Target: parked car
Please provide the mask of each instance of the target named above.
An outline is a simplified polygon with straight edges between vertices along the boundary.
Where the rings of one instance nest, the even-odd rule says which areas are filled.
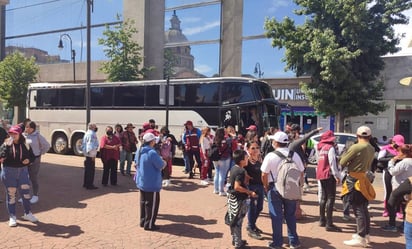
[[[346,147],[350,146],[351,145],[357,141],[357,137],[355,134],[347,133],[334,133],[335,137],[336,137],[336,141],[338,148],[338,156],[340,156]],[[309,163],[313,164],[317,164],[317,156],[318,158],[317,151],[317,144],[319,143],[322,134],[313,135],[310,139],[313,145],[313,149],[309,152],[309,158],[308,156]]]

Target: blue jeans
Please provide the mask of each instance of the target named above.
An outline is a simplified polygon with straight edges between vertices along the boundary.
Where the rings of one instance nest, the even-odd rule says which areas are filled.
[[[404,224],[404,234],[406,242],[406,249],[412,249],[412,223],[405,221]]]
[[[263,209],[264,195],[264,190],[263,185],[259,184],[255,185],[249,185],[249,190],[250,190],[254,192],[258,195],[257,198],[254,198],[250,197],[250,203],[248,213],[248,225],[247,227],[252,230],[256,229],[256,225],[257,217],[258,219],[260,213]]]
[[[1,178],[6,189],[6,205],[8,210],[9,216],[16,216],[16,207],[15,209],[17,195],[16,194],[18,190],[22,198],[24,210],[27,215],[31,210],[30,201],[31,197],[30,192],[30,183],[28,170],[27,166],[18,168],[10,167],[3,167],[1,174]]]
[[[123,149],[120,154],[120,171],[123,175],[124,173],[125,160],[126,162],[127,160],[126,173],[126,174],[130,174],[131,172],[131,164],[133,159],[133,155],[132,152],[127,152],[127,151]]]
[[[287,200],[281,197],[280,195],[273,186],[268,192],[268,199],[269,211],[271,219],[273,235],[272,233],[272,241],[271,246],[276,247],[276,246],[281,247],[283,243],[282,231],[283,219],[284,218],[287,224],[288,232],[289,245],[295,246],[300,244],[298,236],[296,230],[296,218],[295,214],[296,208],[296,201],[292,200]]]
[[[215,192],[225,192],[224,189],[225,182],[228,170],[229,170],[230,164],[231,159],[229,158],[225,159],[224,159],[217,161],[213,161],[213,162],[215,169],[214,184],[214,188]]]

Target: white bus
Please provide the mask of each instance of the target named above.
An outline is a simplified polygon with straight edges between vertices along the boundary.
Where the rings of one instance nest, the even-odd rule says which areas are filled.
[[[106,126],[118,124],[124,126],[128,123],[132,123],[136,126],[135,133],[139,135],[139,128],[150,119],[154,119],[160,127],[166,125],[166,113],[168,113],[168,127],[171,133],[179,140],[183,131],[183,125],[187,120],[191,120],[195,127],[201,128],[207,126],[213,128],[231,125],[235,127],[237,131],[244,134],[248,125],[255,124],[261,134],[271,126],[278,127],[280,106],[273,97],[272,89],[267,83],[254,79],[236,77],[226,78],[217,78],[177,79],[169,82],[165,80],[147,81],[92,83],[90,87],[90,121],[97,124],[99,138],[103,135]],[[27,113],[29,118],[37,123],[42,134],[50,142],[55,153],[65,154],[71,150],[77,155],[81,155],[81,141],[86,129],[86,108],[85,101],[86,83],[34,83],[29,85],[28,94]],[[166,96],[167,88],[169,93],[169,105],[166,104]]]

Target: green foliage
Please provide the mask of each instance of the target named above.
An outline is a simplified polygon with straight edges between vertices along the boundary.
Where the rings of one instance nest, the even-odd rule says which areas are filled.
[[[294,11],[298,15],[303,15],[307,17],[303,25],[297,25],[289,18],[285,18],[281,23],[274,19],[265,19],[266,36],[272,39],[272,47],[285,48],[285,60],[287,69],[294,71],[297,76],[308,75],[312,76],[312,82],[300,86],[308,97],[310,103],[318,111],[330,116],[339,113],[341,117],[364,115],[369,113],[377,114],[387,108],[383,101],[384,82],[378,77],[384,67],[383,55],[397,52],[400,38],[394,33],[393,24],[407,24],[408,20],[401,12],[412,7],[412,0],[380,0],[376,1],[364,0],[293,0],[301,9]]]
[[[173,67],[177,65],[177,57],[175,56],[170,48],[165,48],[164,51],[164,71],[163,73],[165,78],[174,76],[175,71],[174,73]]]
[[[109,60],[107,62],[103,62],[100,70],[108,75],[108,81],[130,81],[142,79],[147,71],[151,69],[145,68],[139,69],[139,66],[143,61],[141,53],[142,48],[138,43],[133,40],[133,36],[138,32],[134,25],[134,20],[127,20],[114,26],[113,30],[106,24],[106,30],[102,33],[106,37],[105,39],[101,38],[98,39],[98,44],[106,47],[104,51]],[[116,20],[120,20],[120,16],[118,15]]]
[[[29,59],[25,58],[24,55],[18,52],[6,56],[4,60],[0,62],[0,97],[5,103],[6,108],[10,108],[14,106],[25,107],[26,105],[27,92],[29,83],[36,81],[36,76],[40,68],[35,64],[35,60],[34,56]]]

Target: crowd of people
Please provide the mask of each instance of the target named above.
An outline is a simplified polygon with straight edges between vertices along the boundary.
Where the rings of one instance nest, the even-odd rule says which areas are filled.
[[[232,126],[217,128],[213,134],[210,127],[196,128],[190,119],[183,124],[183,131],[177,138],[165,126],[159,130],[153,118],[139,129],[139,134],[135,134],[133,124],[109,126],[105,127],[105,134],[98,139],[96,124],[90,123],[84,136],[82,146],[84,157],[84,176],[83,187],[91,191],[98,188],[94,183],[96,157],[99,151],[103,165],[102,186],[117,186],[118,168],[123,176],[131,176],[135,168],[134,180],[140,193],[140,226],[145,230],[152,231],[160,229],[156,222],[160,204],[160,190],[172,184],[172,160],[178,146],[182,149],[185,166],[184,171],[192,180],[198,170],[200,185],[213,185],[213,193],[226,198],[228,205],[225,221],[230,227],[234,248],[248,248],[248,242],[242,238],[242,219],[247,218],[246,230],[249,237],[259,240],[263,239],[262,232],[257,223],[266,199],[272,226],[272,241],[268,244],[269,248],[282,248],[283,240],[283,221],[287,226],[287,235],[289,248],[301,248],[301,243],[297,231],[297,220],[305,214],[300,207],[301,197],[289,198],[280,182],[292,179],[281,178],[287,164],[288,171],[296,170],[298,174],[297,179],[300,194],[309,183],[306,174],[308,159],[305,147],[310,137],[321,131],[321,127],[302,135],[299,125],[289,123],[284,132],[272,127],[260,138],[256,125],[250,125],[244,135],[238,134]],[[412,245],[412,206],[411,200],[412,164],[412,146],[405,143],[403,135],[398,134],[388,139],[381,148],[374,146],[371,128],[362,125],[356,132],[357,142],[344,150],[342,155],[338,154],[334,132],[330,130],[323,132],[316,147],[318,157],[316,171],[319,193],[319,227],[325,227],[326,232],[341,232],[340,228],[333,223],[333,215],[338,184],[342,184],[341,195],[344,209],[343,213],[346,220],[352,220],[349,209],[352,209],[356,222],[356,231],[348,240],[342,241],[345,245],[357,247],[367,247],[370,242],[370,217],[368,207],[370,201],[377,198],[373,187],[374,172],[377,168],[382,170],[385,190],[383,216],[388,218],[388,224],[382,227],[383,231],[394,232],[404,230],[407,247]],[[31,212],[31,205],[39,202],[39,187],[38,176],[41,165],[41,156],[49,150],[50,146],[46,140],[37,130],[36,123],[28,119],[21,124],[12,126],[7,131],[0,127],[0,160],[2,164],[1,178],[6,190],[6,204],[9,215],[9,226],[13,227],[17,225],[15,206],[18,194],[25,210],[22,219],[37,223],[37,219]],[[401,226],[396,226],[396,218],[403,219]],[[404,195],[409,195],[409,199],[404,199]]]

